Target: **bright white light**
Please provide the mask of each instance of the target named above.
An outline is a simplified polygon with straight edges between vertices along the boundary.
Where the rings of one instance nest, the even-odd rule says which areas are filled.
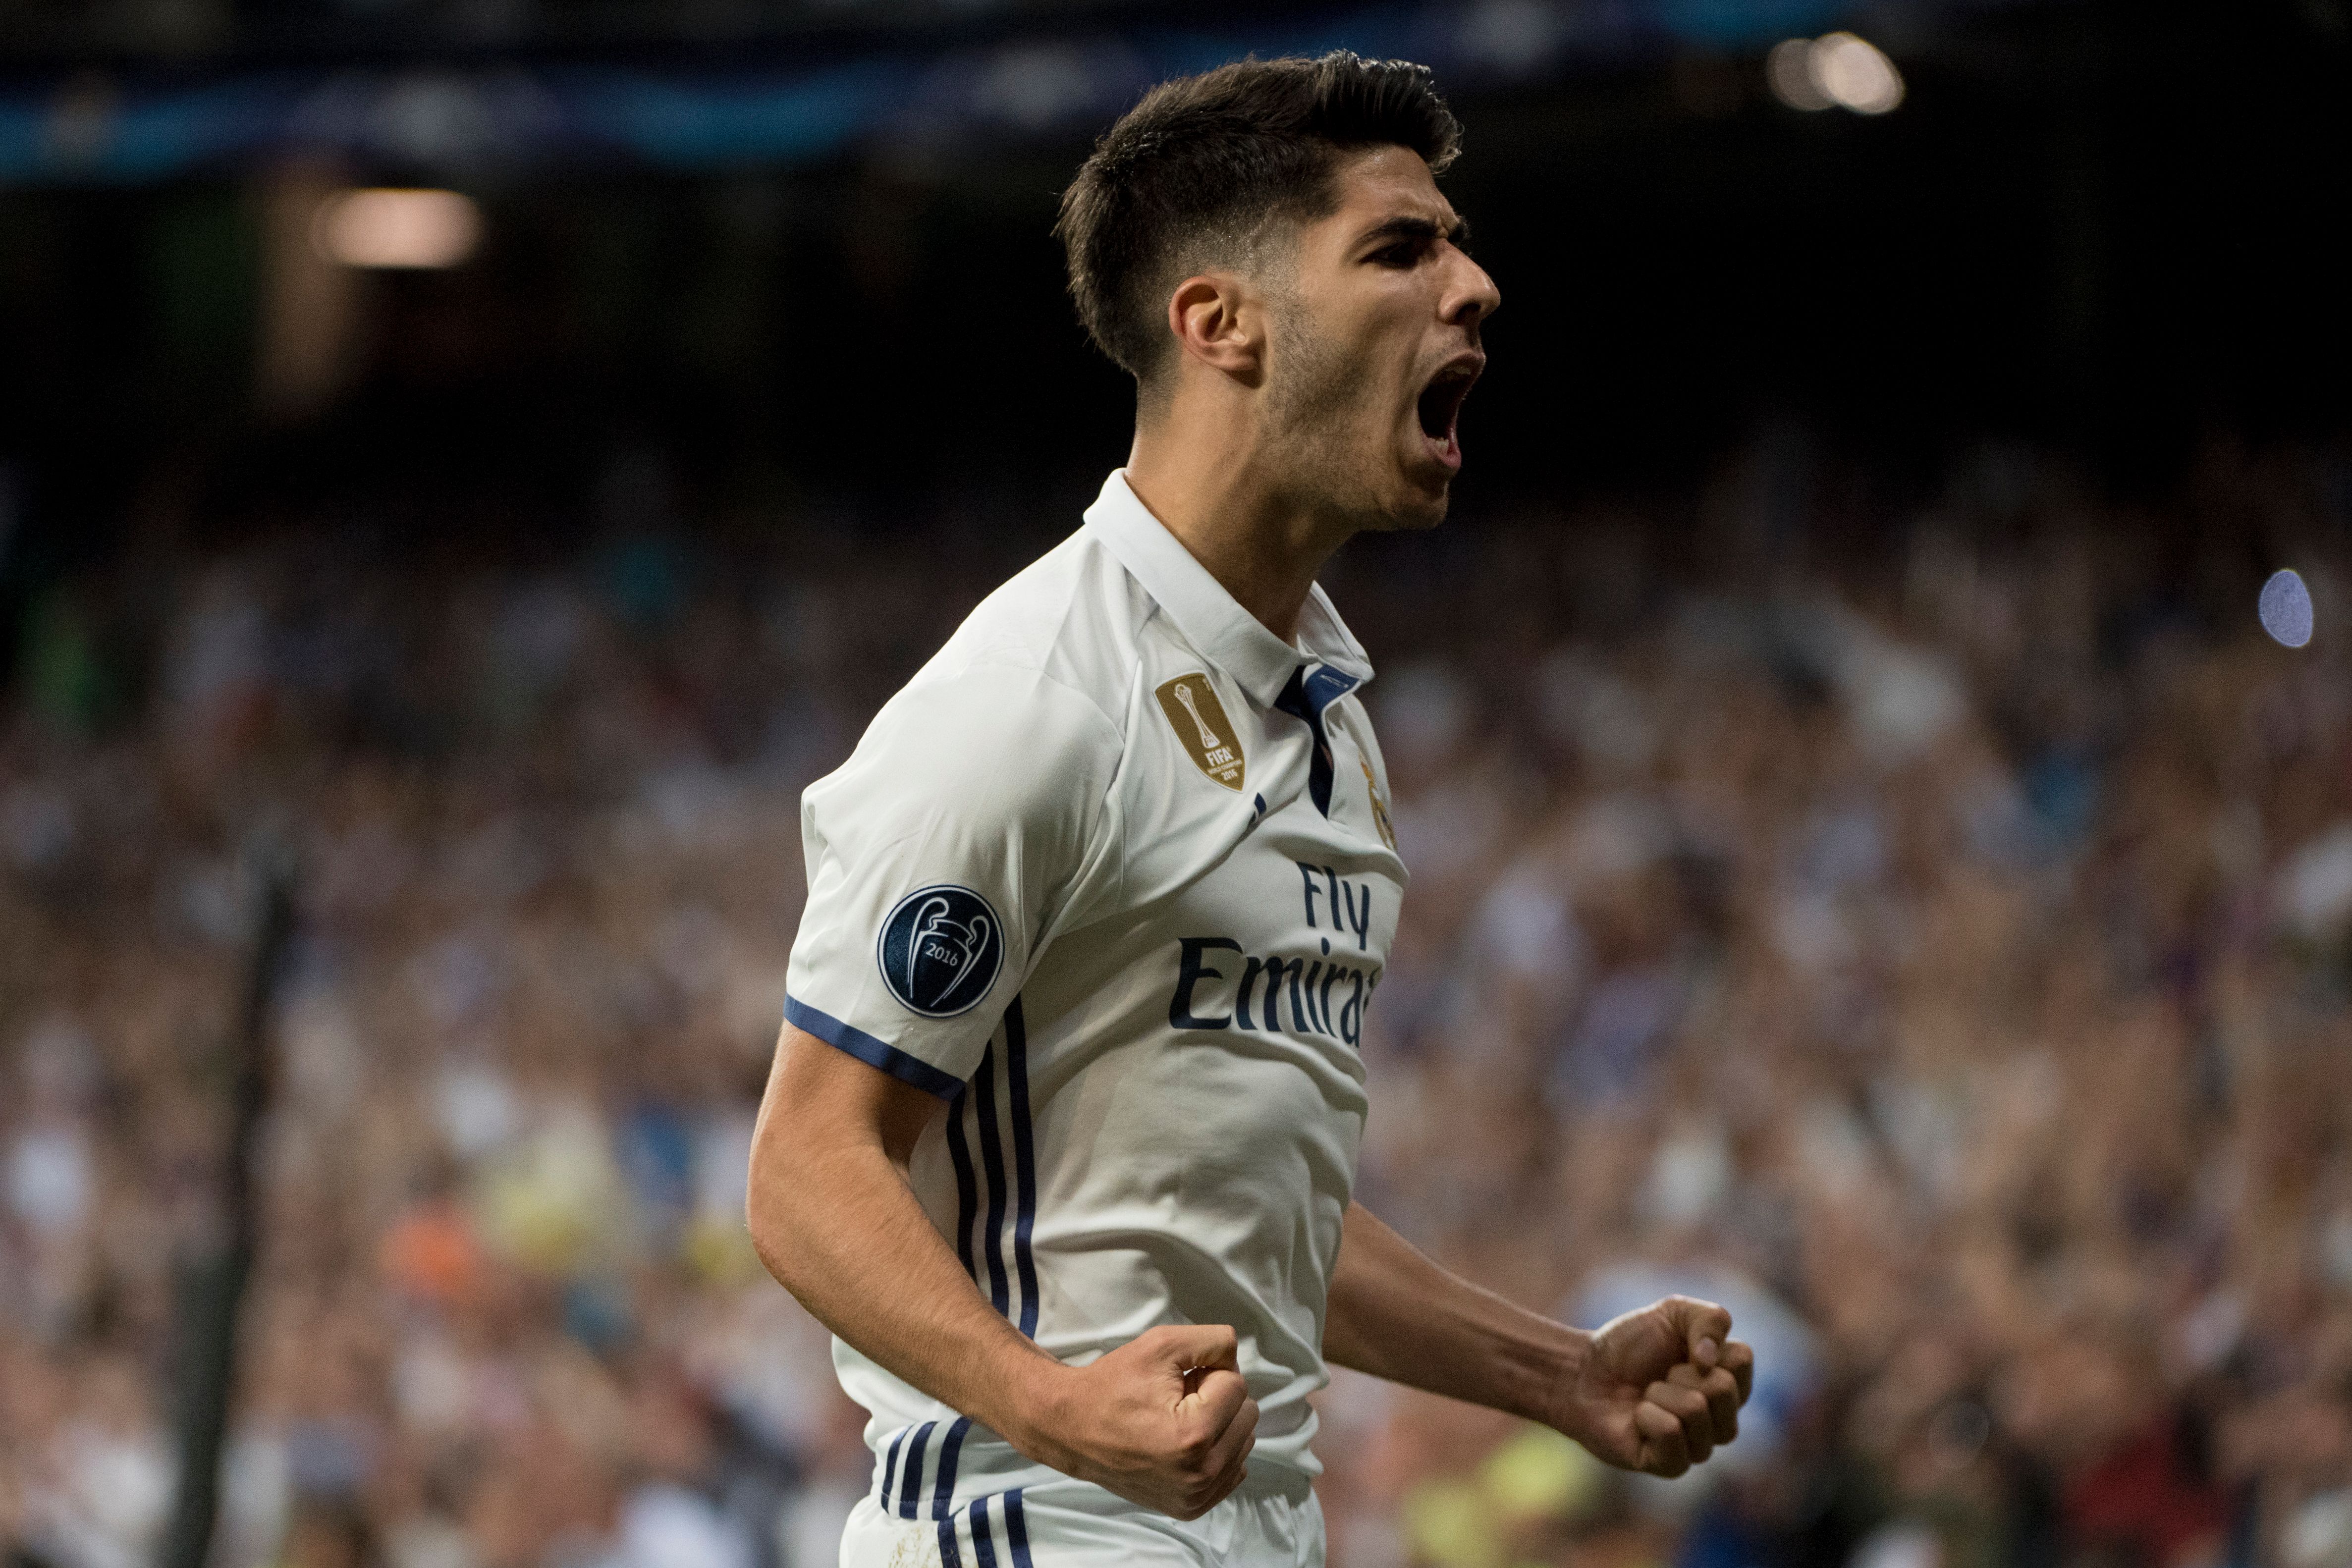
[[[1767,79],[1776,98],[1790,108],[1812,112],[1839,105],[1861,114],[1883,114],[1900,105],[1906,89],[1898,70],[1883,52],[1853,34],[1837,31],[1816,39],[1790,38],[1775,47],[1767,57]]]
[[[1905,90],[1903,80],[1890,59],[1873,45],[1851,33],[1834,32],[1813,41],[1805,58],[1812,85],[1827,99],[1855,112],[1871,115],[1886,113],[1901,104]]]
[[[2293,649],[2306,646],[2314,635],[2314,604],[2307,586],[2297,571],[2288,568],[2273,573],[2261,590],[2257,609],[2263,627],[2277,643]]]
[[[1767,57],[1767,79],[1775,96],[1787,107],[1808,111],[1827,110],[1832,103],[1813,83],[1810,60],[1814,45],[1811,39],[1792,38],[1775,46]]]
[[[345,266],[367,268],[443,268],[459,266],[471,256],[479,243],[483,223],[474,201],[457,192],[428,189],[362,189],[341,192],[322,202],[313,224],[313,244],[322,256]]]

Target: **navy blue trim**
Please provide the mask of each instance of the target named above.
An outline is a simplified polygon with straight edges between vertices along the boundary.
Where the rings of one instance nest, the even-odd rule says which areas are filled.
[[[1309,793],[1321,814],[1328,816],[1334,777],[1334,760],[1324,723],[1324,714],[1329,704],[1350,692],[1360,683],[1356,678],[1327,666],[1300,664],[1272,706],[1300,719],[1308,727],[1314,746],[1310,767]]]
[[[1006,1060],[1016,1192],[1016,1213],[1013,1241],[1015,1264],[1023,1301],[1018,1326],[1024,1336],[1034,1337],[1039,1310],[1039,1289],[1031,1240],[1035,1211],[1035,1176],[1026,1056],[1025,1025],[1019,998],[1016,994],[1005,1015]]]
[[[953,1515],[949,1514],[938,1518],[937,1526],[942,1568],[961,1568],[961,1559],[955,1538],[956,1524]]]
[[[963,1416],[951,1425],[942,1440],[933,1499],[933,1517],[951,1521],[952,1514],[951,1500],[956,1479],[958,1458],[961,1442],[971,1425],[971,1417]]]
[[[927,1422],[916,1429],[908,1454],[906,1472],[900,1482],[898,1512],[901,1518],[911,1519],[917,1518],[917,1500],[919,1490],[925,1450],[936,1422]]]
[[[1022,1489],[1014,1489],[1004,1494],[1006,1527],[1015,1568],[1033,1568],[1022,1500]]]
[[[988,1518],[989,1498],[984,1496],[972,1500],[969,1510],[971,1537],[978,1568],[998,1568],[992,1533]]]
[[[994,1090],[994,1050],[992,1044],[984,1054],[971,1083],[979,1118],[978,1132],[989,1190],[985,1252],[992,1303],[999,1315],[1009,1315],[1009,1297],[1002,1234],[1005,1212],[1005,1176]]]
[[[944,1071],[832,1016],[787,996],[784,1009],[785,1021],[904,1082],[950,1102],[961,1088],[960,1082]]]
[[[1330,703],[1349,694],[1360,684],[1357,678],[1327,665],[1320,665],[1304,677],[1304,689],[1318,722]]]
[[[964,1091],[960,1087],[957,1097],[950,1102],[946,1125],[946,1141],[957,1184],[958,1206],[957,1252],[965,1272],[977,1282],[978,1276],[971,1248],[971,1232],[977,1211],[977,1185],[969,1145],[962,1127],[966,1107]]]
[[[902,1427],[893,1437],[889,1446],[878,1499],[878,1506],[887,1514],[890,1509],[890,1495],[896,1474],[897,1462],[900,1446],[906,1437],[908,1429]]]

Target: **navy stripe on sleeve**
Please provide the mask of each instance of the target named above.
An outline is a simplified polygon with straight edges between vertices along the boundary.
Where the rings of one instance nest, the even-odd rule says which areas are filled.
[[[1026,1057],[1025,1023],[1017,994],[1005,1015],[1006,1058],[1016,1190],[1016,1202],[1013,1249],[1022,1301],[1018,1328],[1025,1336],[1034,1338],[1039,1311],[1037,1274],[1031,1244],[1035,1209],[1035,1176]]]
[[[953,1076],[834,1017],[788,996],[784,1006],[785,1021],[908,1084],[951,1102],[962,1085]]]
[[[950,1513],[938,1518],[937,1529],[942,1568],[961,1568],[960,1554],[956,1542],[956,1520]]]
[[[994,1049],[992,1044],[972,1077],[971,1091],[977,1106],[979,1139],[989,1190],[985,1252],[992,1303],[999,1315],[1009,1315],[1009,1296],[1002,1234],[1005,1214],[1005,1176],[994,1089]]]
[[[958,1096],[950,1102],[946,1125],[946,1141],[957,1185],[958,1203],[956,1249],[964,1271],[977,1282],[978,1275],[972,1251],[971,1232],[977,1211],[977,1185],[968,1141],[963,1127],[967,1096],[960,1086]]]

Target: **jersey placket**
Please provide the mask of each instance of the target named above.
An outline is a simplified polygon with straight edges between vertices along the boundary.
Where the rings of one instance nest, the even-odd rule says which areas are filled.
[[[1327,665],[1301,664],[1273,704],[1277,710],[1296,716],[1308,727],[1313,744],[1308,792],[1320,813],[1328,819],[1334,776],[1333,755],[1324,724],[1324,713],[1330,704],[1355,689],[1360,680]]]

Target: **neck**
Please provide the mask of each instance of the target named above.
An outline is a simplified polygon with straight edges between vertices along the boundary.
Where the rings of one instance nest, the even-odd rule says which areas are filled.
[[[1294,642],[1307,596],[1325,562],[1356,529],[1286,483],[1285,470],[1295,476],[1297,464],[1277,462],[1247,414],[1234,409],[1200,411],[1180,399],[1148,420],[1140,419],[1125,470],[1129,485],[1142,503],[1244,608],[1286,643]]]

